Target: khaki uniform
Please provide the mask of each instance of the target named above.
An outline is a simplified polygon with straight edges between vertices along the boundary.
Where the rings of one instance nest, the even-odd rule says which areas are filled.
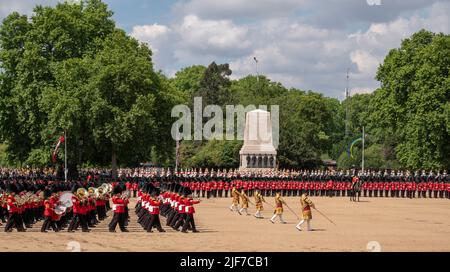
[[[239,193],[236,188],[233,188],[231,193],[232,199],[232,204],[234,205],[238,205],[239,203]]]
[[[263,211],[263,203],[264,199],[262,195],[260,193],[256,193],[258,194],[255,194],[255,202],[256,210],[259,211]]]
[[[314,207],[314,205],[312,201],[305,195],[302,195],[300,202],[301,202],[302,210],[302,219],[306,220],[311,219],[312,219],[311,207]]]
[[[241,208],[246,209],[249,207],[248,201],[248,197],[245,192],[244,192],[240,194],[242,200],[241,204]]]
[[[278,215],[284,214],[283,213],[283,200],[281,199],[281,195],[280,197],[279,195],[275,197],[275,209],[274,213]]]

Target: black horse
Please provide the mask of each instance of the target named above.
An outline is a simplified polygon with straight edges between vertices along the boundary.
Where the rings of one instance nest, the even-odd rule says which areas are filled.
[[[359,198],[361,195],[361,190],[363,182],[361,180],[355,181],[357,182],[352,183],[352,186],[350,192],[350,201],[355,201],[359,202]]]

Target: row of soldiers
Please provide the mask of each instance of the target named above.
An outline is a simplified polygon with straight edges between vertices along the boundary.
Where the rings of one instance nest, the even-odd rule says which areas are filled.
[[[229,208],[232,212],[236,211],[240,215],[244,214],[247,215],[251,215],[248,213],[249,203],[255,206],[256,212],[253,216],[258,219],[262,219],[265,217],[263,216],[264,204],[265,204],[273,208],[273,215],[269,220],[273,225],[277,219],[282,224],[286,224],[282,217],[284,210],[284,206],[287,206],[289,210],[294,213],[294,212],[288,205],[282,197],[280,191],[276,191],[274,199],[274,206],[267,202],[264,197],[259,190],[255,190],[254,200],[254,204],[250,199],[250,198],[247,194],[246,190],[242,189],[239,191],[236,186],[233,186],[231,192],[232,204]],[[308,198],[308,193],[304,192],[300,198],[301,212],[300,216],[301,220],[295,227],[300,231],[302,230],[301,227],[304,223],[307,223],[307,231],[312,231],[311,224],[312,215],[311,208],[315,208],[315,204]],[[239,203],[241,206],[239,210]]]
[[[178,183],[161,183],[159,188],[152,183],[147,183],[138,191],[138,200],[136,206],[136,213],[139,217],[138,222],[147,232],[152,232],[152,228],[154,227],[160,232],[165,232],[161,225],[159,215],[160,215],[166,218],[166,225],[177,231],[187,233],[189,229],[193,232],[199,232],[196,228],[194,218],[195,210],[194,205],[201,202],[192,198],[192,193],[189,187],[185,187]]]
[[[86,190],[82,187],[81,183],[67,182],[41,182],[28,180],[12,181],[6,181],[2,180],[0,184],[1,203],[0,208],[0,218],[2,223],[6,223],[5,228],[5,232],[10,232],[15,228],[20,232],[24,232],[38,222],[43,221],[41,231],[46,232],[50,229],[57,232],[67,228],[70,233],[81,227],[83,231],[87,232],[107,217],[106,212],[111,209],[109,203],[109,194],[104,194],[95,196],[92,187]],[[66,193],[72,191],[69,196],[71,204],[70,206],[65,206],[60,202]],[[65,197],[65,201],[69,200]]]
[[[348,196],[352,189],[352,182],[356,177],[361,183],[361,188],[362,194],[366,197],[389,197],[450,198],[450,176],[445,172],[438,175],[426,175],[414,176],[409,173],[397,175],[378,175],[373,172],[337,174],[332,172],[319,172],[312,175],[269,175],[263,176],[259,175],[235,176],[230,177],[226,176],[207,175],[195,176],[181,174],[175,178],[181,181],[183,185],[188,187],[198,195],[204,197],[227,197],[230,190],[233,186],[247,191],[250,196],[254,195],[255,190],[259,190],[263,196],[274,196],[276,191],[280,191],[283,196],[299,196],[305,192],[313,196]]]

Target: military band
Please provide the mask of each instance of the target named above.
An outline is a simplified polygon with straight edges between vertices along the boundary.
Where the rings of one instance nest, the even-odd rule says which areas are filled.
[[[233,170],[183,169],[177,172],[160,168],[120,169],[118,178],[113,179],[108,171],[80,172],[80,178],[66,182],[53,174],[0,169],[0,220],[6,232],[15,230],[23,232],[42,220],[41,232],[66,230],[72,232],[79,230],[87,233],[108,217],[108,211],[113,216],[109,227],[110,231],[115,231],[117,224],[122,231],[126,231],[129,220],[128,199],[137,195],[137,210],[142,227],[150,232],[154,229],[162,231],[161,218],[166,218],[166,225],[176,230],[185,232],[189,230],[196,232],[194,216],[195,211],[194,206],[199,203],[192,196],[210,198],[231,197],[230,210],[249,215],[249,203],[256,206],[255,218],[263,218],[264,203],[269,206],[264,197],[275,196],[275,203],[273,221],[278,218],[281,223],[284,205],[283,196],[302,196],[302,206],[307,207],[307,196],[341,197],[350,195],[353,189],[352,180],[359,180],[361,197],[418,198],[450,198],[450,178],[446,171],[360,171],[352,170],[340,171],[304,170],[300,171],[288,170],[247,171]],[[148,184],[152,184],[153,191],[146,191]]]

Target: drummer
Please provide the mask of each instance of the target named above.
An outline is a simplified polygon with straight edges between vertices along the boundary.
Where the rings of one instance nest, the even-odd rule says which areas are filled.
[[[44,199],[45,197],[44,204],[45,209],[44,212],[45,220],[42,226],[41,231],[42,232],[47,232],[47,230],[51,227],[54,231],[58,233],[59,229],[56,224],[56,219],[59,219],[59,214],[58,216],[55,212],[55,208],[57,203],[56,192],[52,189],[46,189],[44,192]]]

